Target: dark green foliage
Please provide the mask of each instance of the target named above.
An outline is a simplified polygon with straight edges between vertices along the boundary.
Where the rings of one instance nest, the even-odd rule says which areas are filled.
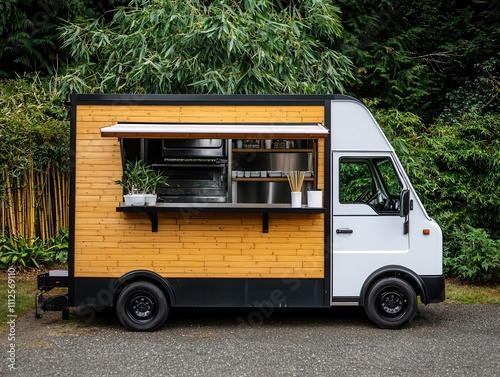
[[[103,18],[68,24],[62,28],[63,45],[69,49],[72,62],[76,62],[62,79],[67,90],[81,92],[170,93],[216,93],[220,94],[239,93],[328,93],[342,91],[345,85],[352,77],[350,60],[330,47],[331,43],[341,37],[339,10],[329,1],[308,0],[290,4],[288,8],[277,7],[272,1],[237,1],[163,0],[155,1],[137,0],[114,11],[112,21],[108,22]]]
[[[69,133],[68,110],[58,97],[54,82],[33,75],[13,80],[0,80],[0,166],[6,166],[13,171],[22,171],[33,167],[39,170],[45,170],[46,166],[49,161],[57,165],[66,172],[69,170]]]
[[[38,71],[48,74],[56,74],[59,64],[66,61],[65,52],[60,49],[60,44],[58,40],[58,28],[64,20],[73,20],[83,18],[93,18],[101,15],[114,6],[128,2],[127,0],[109,0],[104,2],[95,0],[1,0],[0,5],[0,77],[13,77],[17,74]]]
[[[478,85],[477,77],[485,77],[483,72],[484,64],[494,58],[498,59],[500,32],[500,8],[497,2],[478,0],[466,2],[457,0],[441,1],[422,0],[405,2],[396,0],[375,1],[367,0],[353,2],[341,0],[340,5],[345,30],[338,46],[357,66],[356,84],[347,89],[356,96],[368,98],[380,98],[383,106],[416,113],[426,120],[434,120],[448,103],[448,95],[462,87],[466,81]]]
[[[471,111],[457,118],[441,119],[431,126],[425,125],[417,115],[391,110],[376,110],[375,115],[394,146],[415,188],[421,197],[428,212],[436,219],[443,229],[444,241],[444,267],[447,275],[478,281],[496,280],[500,279],[500,227],[500,188],[500,117],[495,114],[481,114]]]
[[[477,73],[475,76],[465,79],[460,86],[450,91],[446,95],[446,104],[440,118],[447,119],[460,117],[468,113],[500,114],[500,52],[496,57],[492,57],[480,63],[475,64],[474,68]]]
[[[28,239],[21,235],[15,236],[11,239],[7,238],[0,238],[0,269],[4,269],[10,266],[25,268],[40,268],[42,265],[48,267],[54,265],[66,263],[68,252],[68,232],[64,227],[58,236],[51,239],[45,242],[38,238]]]
[[[453,276],[476,282],[481,282],[498,281],[500,278],[500,240],[493,240],[488,233],[482,229],[472,227],[468,225],[458,227],[454,227],[448,237],[444,249],[444,271],[446,275]]]
[[[0,76],[8,76],[11,71],[20,71],[27,69],[31,71],[40,70],[47,72],[52,72],[52,68],[57,65],[55,61],[57,48],[57,22],[56,17],[60,7],[59,2],[54,0],[41,1],[29,0],[12,0],[10,1],[1,1],[0,7]]]
[[[463,222],[472,226],[486,229],[491,234],[497,233],[500,216],[499,184],[500,180],[500,117],[496,115],[482,115],[470,113],[448,122],[440,120],[428,130],[431,138],[427,137],[423,144],[428,157],[434,161],[434,166],[425,168],[428,177],[439,184],[439,190],[427,191],[427,199],[435,203],[433,209],[438,213],[455,212],[460,214]]]
[[[411,111],[417,109],[414,105],[421,104],[430,93],[428,72],[428,68],[423,61],[414,58],[414,52],[417,47],[419,31],[418,25],[413,26],[407,17],[414,18],[411,14],[412,3],[393,1],[378,1],[366,0],[353,2],[342,0],[341,5],[343,24],[345,28],[342,39],[338,46],[357,66],[356,83],[348,89],[358,97],[372,98],[379,98],[382,106],[403,109]]]

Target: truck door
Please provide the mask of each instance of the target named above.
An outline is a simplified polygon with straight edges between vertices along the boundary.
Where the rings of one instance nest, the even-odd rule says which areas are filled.
[[[409,249],[408,217],[400,217],[401,199],[405,184],[398,174],[390,154],[353,154],[344,152],[332,154],[332,238],[333,242],[332,249],[332,295],[345,303],[351,299],[356,302],[365,279],[374,271],[381,267],[401,263]]]

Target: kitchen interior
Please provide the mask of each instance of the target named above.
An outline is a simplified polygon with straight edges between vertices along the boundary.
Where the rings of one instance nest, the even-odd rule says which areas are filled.
[[[317,141],[313,139],[304,140],[236,139],[162,139],[158,138],[146,139],[122,138],[122,152],[125,160],[133,161],[139,158],[159,170],[167,177],[168,185],[158,189],[158,203],[236,203],[285,204],[291,201],[291,191],[287,176],[290,171],[302,171],[304,175],[302,190],[302,200],[305,201],[305,192],[316,189],[317,153]]]

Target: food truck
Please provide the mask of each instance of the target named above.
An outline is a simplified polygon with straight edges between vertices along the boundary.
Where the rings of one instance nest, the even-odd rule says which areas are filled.
[[[154,331],[163,325],[171,309],[180,307],[307,308],[342,306],[362,306],[373,323],[382,328],[399,328],[409,323],[417,312],[418,296],[424,305],[444,301],[444,280],[442,272],[442,233],[437,223],[429,217],[387,138],[369,111],[360,101],[344,95],[140,95],[76,94],[71,97],[70,243],[67,270],[52,271],[38,276],[37,317],[41,317],[41,311],[58,310],[67,318],[71,307],[114,307],[119,321],[131,331]],[[167,183],[157,187],[157,202],[129,205],[124,202],[126,191],[116,183],[123,178],[125,167],[139,161],[164,177]],[[68,287],[64,294],[53,295],[46,293],[55,287]]]

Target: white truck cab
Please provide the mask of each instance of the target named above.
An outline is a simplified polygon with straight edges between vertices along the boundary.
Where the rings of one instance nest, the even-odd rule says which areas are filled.
[[[437,223],[428,216],[393,149],[368,109],[359,102],[351,99],[331,102],[332,120],[331,124],[332,216],[332,305],[364,305],[370,319],[382,327],[390,327],[399,322],[405,322],[408,316],[413,316],[415,303],[407,298],[414,295],[414,288],[399,275],[411,275],[423,287],[436,276],[442,276],[442,233]],[[441,298],[429,297],[428,300],[442,301]],[[405,313],[405,308],[408,304],[412,306]],[[423,294],[425,303],[425,287]]]

